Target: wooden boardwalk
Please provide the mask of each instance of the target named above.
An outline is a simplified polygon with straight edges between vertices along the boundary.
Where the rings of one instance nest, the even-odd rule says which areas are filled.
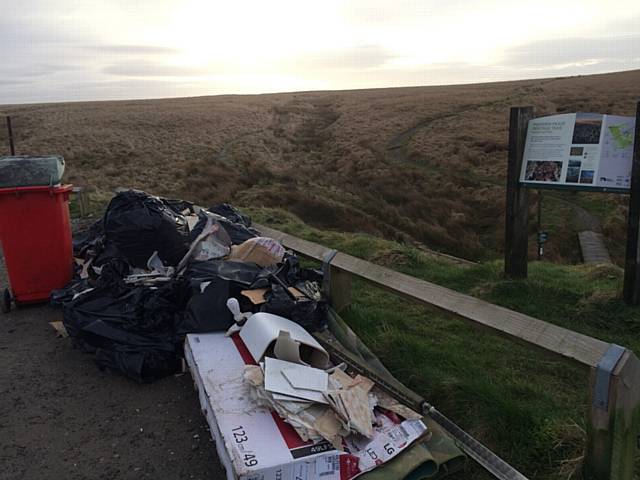
[[[602,234],[594,231],[580,231],[578,235],[583,261],[585,263],[612,263],[610,256],[604,242]]]

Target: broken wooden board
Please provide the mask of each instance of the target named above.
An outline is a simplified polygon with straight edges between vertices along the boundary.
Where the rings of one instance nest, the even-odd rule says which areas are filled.
[[[250,299],[253,304],[258,305],[262,304],[266,302],[264,295],[270,290],[266,288],[260,288],[262,289],[242,290],[241,293],[242,295]],[[289,287],[288,290],[297,298],[302,298],[306,296],[294,287]]]

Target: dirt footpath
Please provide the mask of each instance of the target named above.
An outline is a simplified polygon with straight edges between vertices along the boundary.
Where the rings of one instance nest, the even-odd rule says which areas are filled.
[[[149,385],[142,385],[98,369],[90,356],[73,349],[69,338],[57,338],[49,322],[62,319],[62,312],[46,306],[19,308],[8,314],[0,314],[0,479],[137,479],[142,478],[165,479],[222,479],[226,477],[219,462],[189,374],[167,378]],[[3,291],[7,283],[4,272],[0,270],[0,285]]]

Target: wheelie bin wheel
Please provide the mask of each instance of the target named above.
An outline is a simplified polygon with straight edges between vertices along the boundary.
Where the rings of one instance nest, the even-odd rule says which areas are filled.
[[[5,288],[3,295],[2,310],[3,313],[9,313],[11,309],[12,303],[12,299],[11,294],[8,288]]]

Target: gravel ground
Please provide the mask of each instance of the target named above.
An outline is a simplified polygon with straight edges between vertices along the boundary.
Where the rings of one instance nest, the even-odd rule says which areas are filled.
[[[60,311],[46,306],[21,307],[8,314],[0,314],[0,479],[137,479],[141,478],[168,479],[224,479],[225,475],[217,456],[189,374],[167,378],[149,385],[141,385],[114,374],[99,371],[90,357],[73,348],[69,338],[57,338],[49,322],[63,319]],[[4,271],[0,268],[0,285],[4,291],[7,283]]]

